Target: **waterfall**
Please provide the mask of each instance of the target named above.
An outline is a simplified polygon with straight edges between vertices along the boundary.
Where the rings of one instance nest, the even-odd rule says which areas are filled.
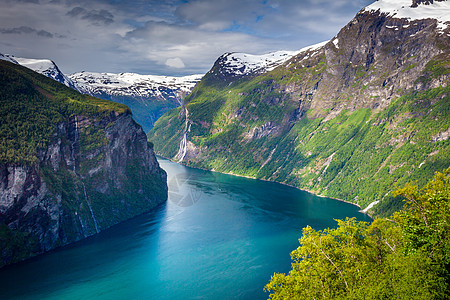
[[[85,234],[86,230],[81,218],[77,211],[75,211],[75,215],[76,215],[81,226],[81,228],[83,236],[85,236]],[[80,203],[80,199],[79,199],[77,191],[75,189],[75,196],[78,202],[79,203]],[[75,180],[73,180],[73,183],[75,187]]]
[[[79,139],[79,133],[78,120],[76,114],[75,117],[75,126],[74,139],[71,145],[71,157],[73,164],[73,171],[80,179],[80,181],[83,187],[83,189],[85,200],[89,209],[93,222],[95,227],[96,233],[99,233],[98,223],[96,219],[90,203],[88,198],[84,182],[81,180],[81,176],[76,172],[75,148],[75,146]],[[78,215],[83,231],[85,231],[84,225],[83,224],[79,215]],[[78,201],[80,201],[78,197],[77,195],[77,197]],[[75,192],[76,196],[77,194],[75,190]],[[74,180],[74,184],[75,186],[75,182]]]
[[[73,162],[73,171],[76,172],[76,167],[75,154],[74,156],[75,150],[75,145],[78,141],[78,124],[77,117],[75,114],[75,127],[74,140],[71,145],[72,150],[71,153],[71,158]]]
[[[88,199],[85,187],[84,182],[81,181],[82,184],[86,202],[90,211],[91,216],[95,226],[96,232],[97,233],[99,233],[98,224],[94,214],[90,203]]]
[[[186,155],[187,151],[187,134],[190,129],[190,125],[188,117],[189,113],[186,107],[185,108],[185,113],[186,117],[185,126],[183,137],[181,141],[180,140],[179,150],[176,156],[175,157],[176,160],[180,162],[183,161]]]
[[[375,201],[371,203],[364,209],[359,211],[361,212],[364,213],[367,213],[369,209],[370,209],[374,206],[380,202],[381,201]]]
[[[176,160],[182,162],[186,154],[187,150],[187,132],[185,131],[182,139],[180,142],[179,148],[179,152],[177,154],[175,158]]]
[[[76,212],[75,213],[77,216],[82,229],[82,233],[84,237],[85,235],[85,227],[81,219],[80,215]]]

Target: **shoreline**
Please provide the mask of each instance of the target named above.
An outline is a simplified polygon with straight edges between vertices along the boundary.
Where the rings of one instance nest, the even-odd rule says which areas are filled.
[[[276,183],[291,187],[311,194],[317,196],[317,197],[326,198],[342,202],[353,205],[359,208],[359,212],[363,213],[369,217],[373,220],[373,218],[368,212],[361,208],[361,206],[355,203],[345,200],[328,196],[321,195],[309,190],[303,189],[286,183],[265,179],[259,179],[251,176],[235,174],[231,172],[221,172],[214,170],[204,169],[206,168],[194,167],[185,165],[179,162],[174,161],[159,154],[156,154],[156,156],[170,161],[181,165],[187,167],[200,170],[212,172],[240,177],[256,180]]]

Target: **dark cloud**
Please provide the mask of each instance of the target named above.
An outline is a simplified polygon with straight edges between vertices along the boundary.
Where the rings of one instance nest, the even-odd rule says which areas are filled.
[[[110,11],[104,9],[98,10],[91,10],[89,11],[81,7],[75,7],[65,14],[71,17],[78,17],[82,19],[90,21],[92,24],[97,25],[108,25],[114,22],[114,18],[113,14],[109,12]]]
[[[7,34],[36,34],[37,36],[49,38],[53,38],[54,34],[44,30],[39,30],[26,26],[20,26],[22,27],[8,28],[0,28],[0,33]],[[62,36],[57,36],[60,37]]]
[[[84,8],[80,7],[76,7],[74,8],[68,12],[67,13],[66,15],[73,17],[77,17],[77,16],[86,14],[87,12]]]

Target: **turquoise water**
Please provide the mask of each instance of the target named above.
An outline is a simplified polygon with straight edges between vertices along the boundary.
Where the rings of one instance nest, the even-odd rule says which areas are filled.
[[[0,269],[0,299],[267,299],[263,288],[274,272],[287,272],[290,267],[290,252],[297,247],[302,228],[309,224],[316,229],[335,227],[335,218],[356,217],[362,220],[369,220],[356,206],[325,198],[321,198],[283,185],[188,168],[165,160],[160,160],[161,167],[168,172],[169,201],[155,211],[118,225],[88,239],[19,264]]]

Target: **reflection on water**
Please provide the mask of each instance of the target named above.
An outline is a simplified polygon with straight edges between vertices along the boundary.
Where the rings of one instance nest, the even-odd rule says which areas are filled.
[[[309,225],[317,229],[335,226],[334,218],[356,217],[365,219],[356,206],[312,195],[283,185],[188,168],[160,159],[160,165],[168,172],[169,201],[154,211],[118,225],[86,240],[19,264],[0,269],[0,299],[7,299],[244,299],[266,299],[263,288],[274,272],[288,272],[290,265],[289,253],[297,247],[302,227]]]

